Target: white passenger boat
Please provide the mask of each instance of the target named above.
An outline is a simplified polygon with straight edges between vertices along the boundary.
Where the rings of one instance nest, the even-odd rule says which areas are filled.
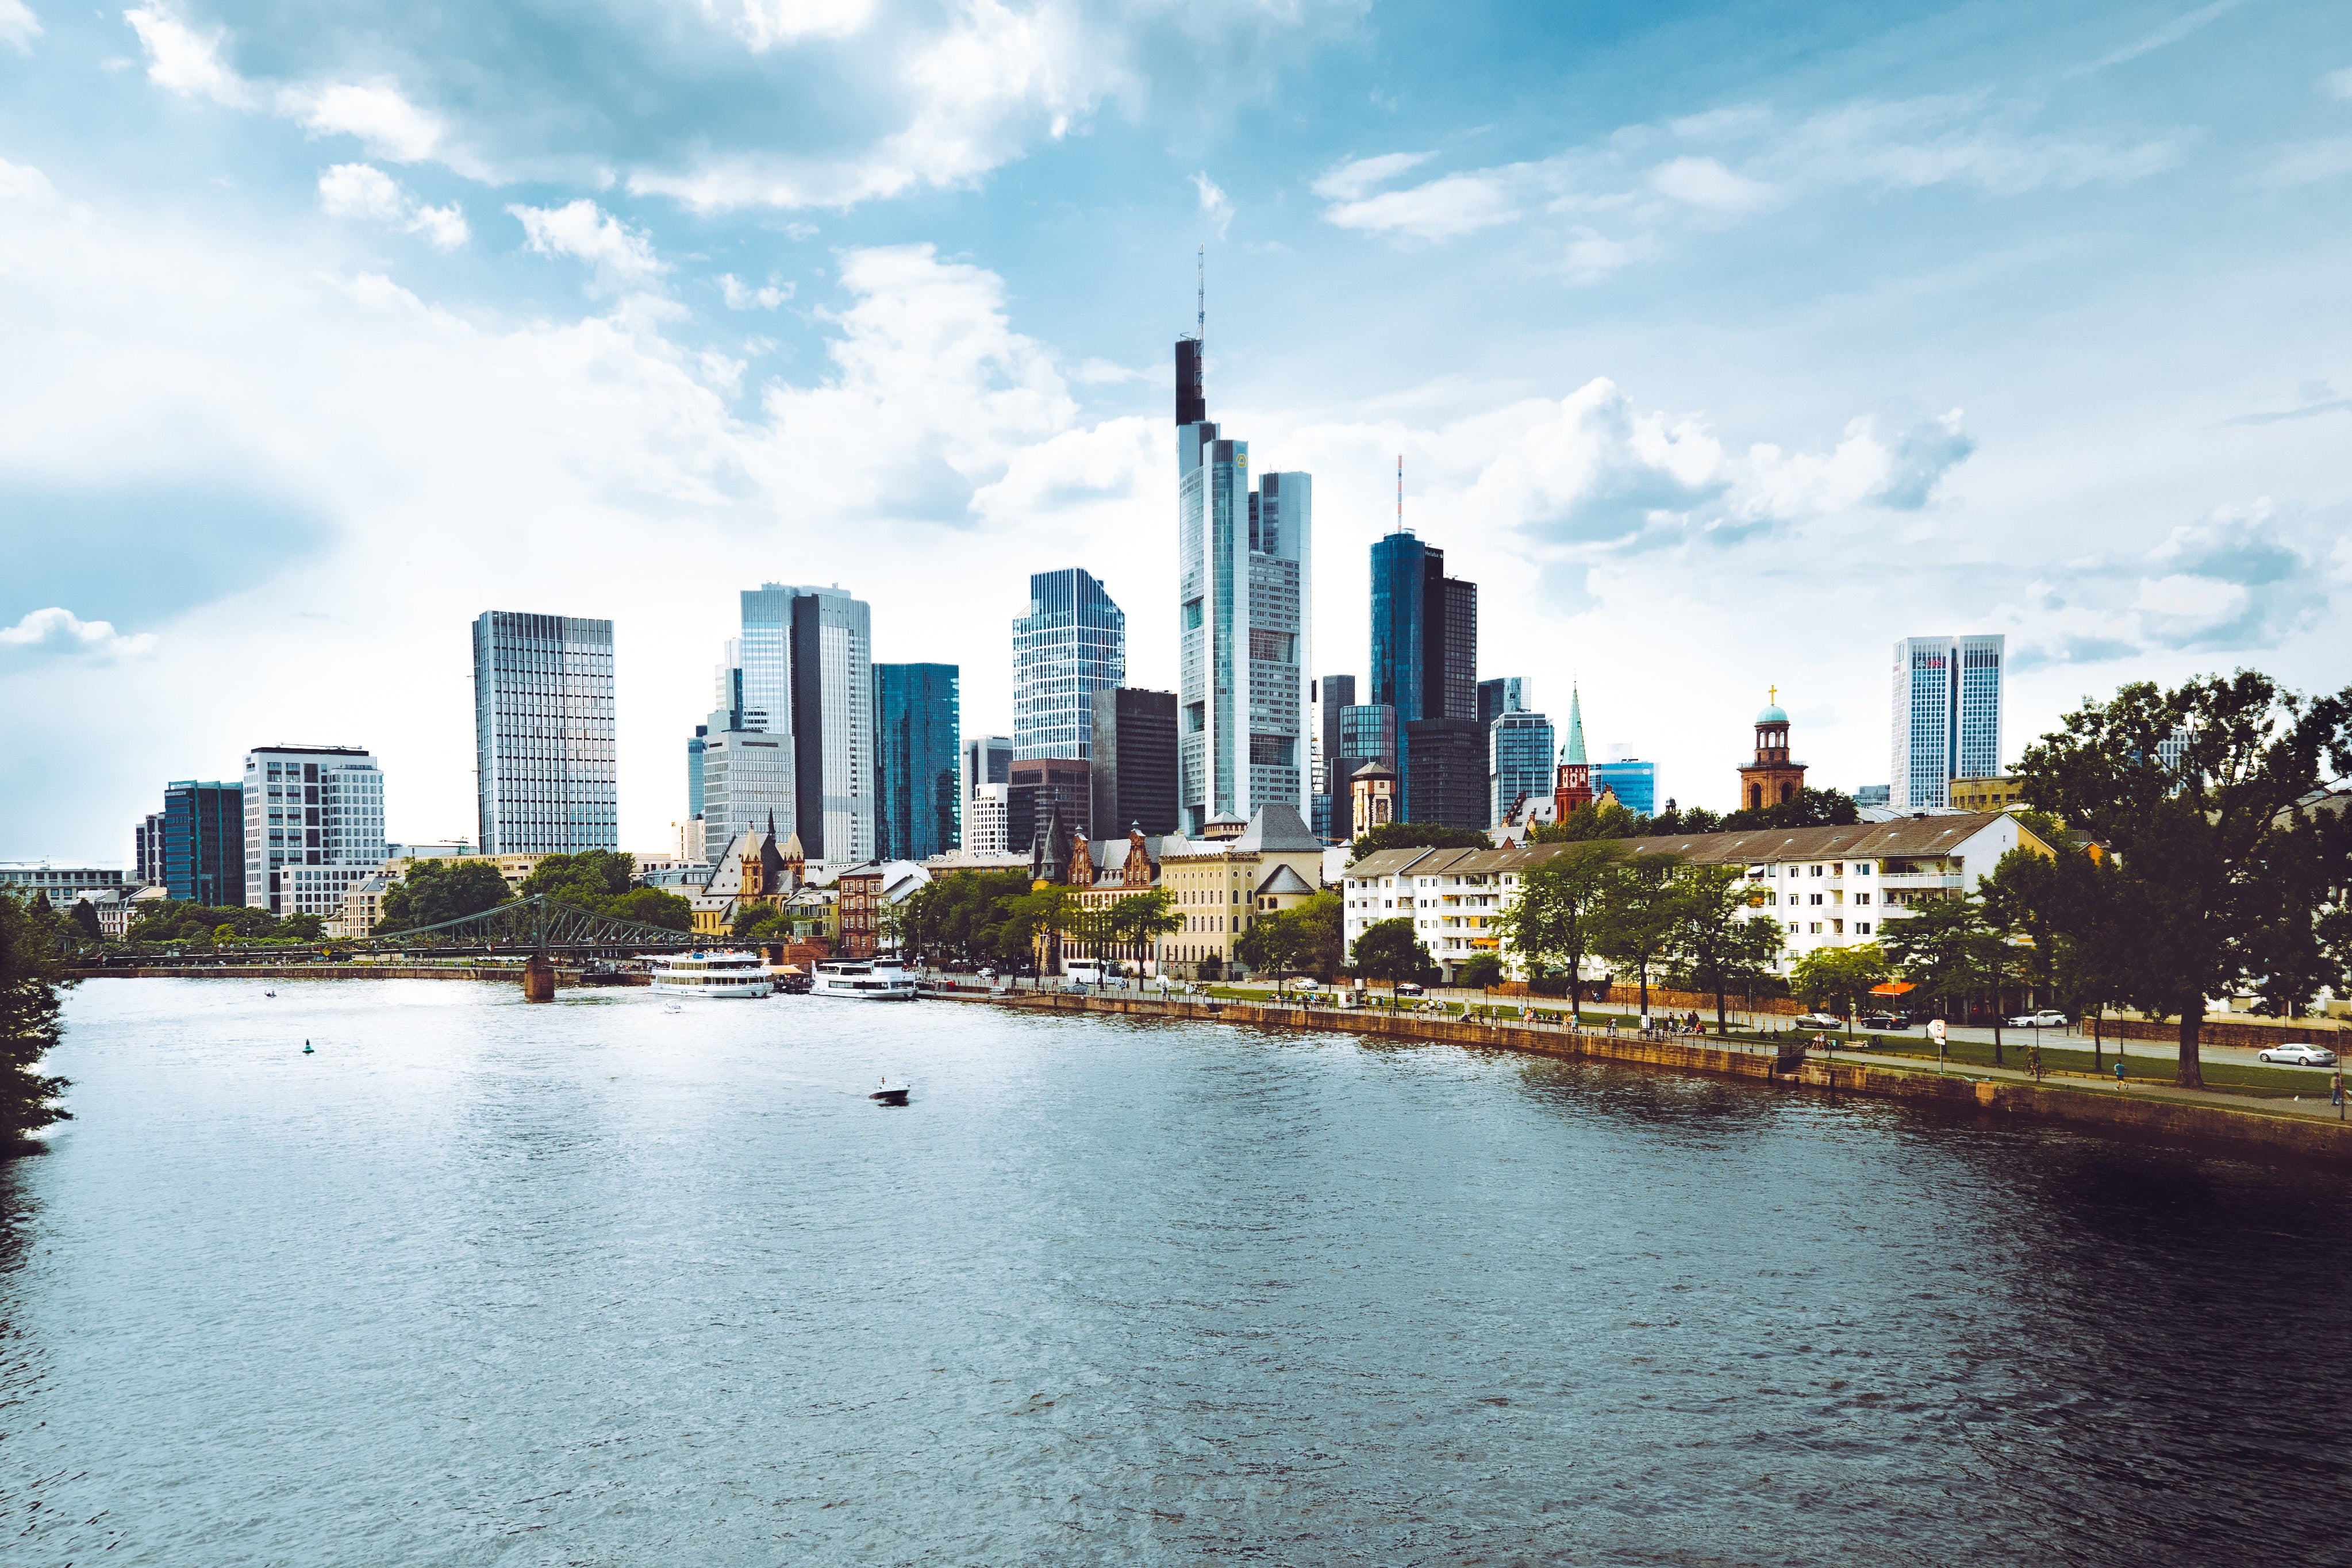
[[[839,960],[819,963],[815,967],[811,991],[812,995],[881,1001],[915,999],[918,985],[897,958],[879,957],[869,960]]]
[[[651,961],[652,988],[658,994],[692,996],[765,998],[774,994],[775,975],[758,952],[697,952],[689,953],[657,956]]]

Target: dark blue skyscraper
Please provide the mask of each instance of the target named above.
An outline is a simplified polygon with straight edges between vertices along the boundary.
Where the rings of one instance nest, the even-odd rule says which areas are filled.
[[[242,783],[202,783],[191,780],[167,784],[164,805],[163,878],[170,898],[212,907],[237,907],[247,903],[244,787]]]
[[[960,784],[960,666],[930,663],[873,665],[873,686],[877,820],[876,859],[923,859],[961,847],[962,804]]]
[[[1398,731],[1398,754],[1392,762],[1403,781],[1405,821],[1480,827],[1486,812],[1486,741],[1477,723],[1476,585],[1444,574],[1444,555],[1402,527],[1375,542],[1371,550],[1370,668],[1366,705],[1394,709]],[[1416,724],[1430,737],[1442,734],[1428,725],[1459,726],[1445,729],[1418,784],[1412,750]],[[1473,773],[1476,779],[1465,787],[1461,779]]]

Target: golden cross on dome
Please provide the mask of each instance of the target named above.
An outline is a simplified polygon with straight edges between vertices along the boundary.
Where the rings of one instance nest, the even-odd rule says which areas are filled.
[[[1777,686],[1768,687],[1768,702],[1777,703]]]

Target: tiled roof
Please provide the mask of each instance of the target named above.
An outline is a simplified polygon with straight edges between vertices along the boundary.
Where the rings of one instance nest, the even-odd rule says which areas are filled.
[[[1947,856],[1987,827],[2004,819],[2002,813],[1972,813],[1836,826],[1662,837],[1616,842],[1632,854],[1670,853],[1696,864],[1758,864],[1797,860]],[[1391,849],[1367,856],[1349,868],[1348,877],[1358,881],[1393,875],[1487,874],[1514,871],[1540,864],[1575,847],[1568,844],[1538,844],[1506,849]]]
[[[1313,834],[1294,805],[1278,802],[1261,807],[1242,835],[1232,843],[1236,854],[1303,851],[1320,852],[1324,846],[1321,839]]]

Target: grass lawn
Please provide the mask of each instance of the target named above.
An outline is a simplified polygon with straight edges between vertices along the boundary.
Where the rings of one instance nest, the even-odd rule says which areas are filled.
[[[2304,1069],[2221,1062],[2208,1058],[2201,1063],[2201,1073],[2207,1088],[2266,1098],[2326,1097],[2330,1075],[2326,1069]],[[2112,1050],[2104,1053],[2095,1069],[2091,1050],[2043,1045],[2042,1053],[2044,1070],[2098,1075],[2111,1082],[2117,1057]],[[1934,1043],[1916,1037],[1856,1037],[1852,1048],[1936,1060]],[[2128,1082],[2172,1084],[2177,1071],[2177,1058],[2134,1055],[2123,1058]],[[1958,1067],[1994,1065],[1990,1042],[1953,1041],[1947,1047],[1946,1060]],[[2017,1071],[2026,1068],[2031,1034],[2003,1043],[2001,1066]]]

